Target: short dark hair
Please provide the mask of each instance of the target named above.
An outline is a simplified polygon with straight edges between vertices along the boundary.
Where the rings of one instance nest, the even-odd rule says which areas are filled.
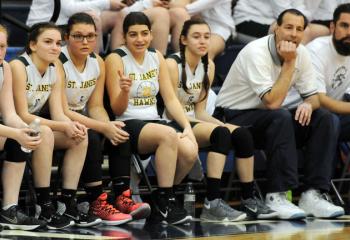
[[[341,13],[349,13],[350,15],[350,4],[348,3],[344,3],[346,4],[341,4],[334,10],[333,17],[333,22],[335,23],[339,20]]]
[[[281,26],[283,22],[283,18],[286,13],[290,13],[297,16],[302,16],[304,20],[304,29],[306,28],[308,24],[308,20],[304,14],[300,11],[296,9],[292,8],[291,9],[287,9],[281,12],[278,17],[277,19],[277,23],[280,27]]]
[[[123,32],[125,35],[128,31],[130,26],[137,25],[146,25],[150,31],[151,29],[151,24],[149,18],[142,12],[130,12],[125,18],[123,24]]]
[[[79,12],[74,14],[69,18],[66,30],[67,35],[68,33],[69,35],[73,27],[73,25],[78,24],[82,24],[93,25],[96,32],[96,26],[94,21],[92,17],[88,14],[83,12]]]

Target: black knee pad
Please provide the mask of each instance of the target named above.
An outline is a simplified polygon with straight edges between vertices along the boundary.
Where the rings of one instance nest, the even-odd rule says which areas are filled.
[[[230,132],[226,127],[218,126],[212,132],[210,136],[210,142],[211,144],[210,151],[220,153],[226,155],[227,155],[230,149],[230,144],[228,144],[230,141]]]
[[[235,156],[239,158],[245,158],[253,156],[254,152],[254,144],[252,136],[248,129],[241,127],[239,127],[232,132],[231,137],[232,144],[235,150]]]
[[[13,162],[25,162],[29,156],[29,154],[22,151],[21,148],[20,144],[16,141],[12,139],[8,138],[7,138],[5,143],[4,148],[6,152],[6,161]]]

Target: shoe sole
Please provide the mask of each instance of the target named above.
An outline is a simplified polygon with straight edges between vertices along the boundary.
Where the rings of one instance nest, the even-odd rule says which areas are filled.
[[[55,227],[47,225],[47,228],[51,230],[56,230],[63,229],[68,227],[73,226],[75,225],[74,221],[69,221],[71,222],[67,225],[66,225],[59,227]]]
[[[74,225],[78,227],[89,227],[97,225],[103,222],[102,221],[100,218],[96,219],[95,221],[87,223],[75,223]]]
[[[345,213],[342,211],[338,211],[340,212],[336,212],[332,214],[329,216],[315,216],[315,215],[311,213],[307,214],[307,216],[317,218],[332,219],[337,218],[344,215]]]
[[[5,228],[9,228],[11,230],[23,230],[28,231],[36,229],[42,227],[41,225],[19,225],[13,224],[1,223],[0,225]]]
[[[119,225],[124,224],[133,220],[134,219],[130,218],[128,219],[118,220],[114,221],[106,220],[102,220],[102,223],[105,225],[111,226],[115,226]]]
[[[147,206],[141,207],[138,209],[130,213],[130,216],[131,214],[133,220],[137,220],[146,218],[150,215],[151,211],[151,210],[150,206],[149,206],[145,205]]]
[[[278,216],[279,219],[286,220],[295,220],[302,219],[306,218],[306,215],[301,213],[297,213],[299,214],[295,214],[290,216],[284,217],[286,216]]]
[[[192,221],[192,216],[186,216],[186,217],[180,220],[173,222],[168,222],[165,220],[162,221],[163,224],[171,224],[173,225],[184,224],[188,223]]]
[[[222,219],[218,219],[213,216],[202,216],[201,214],[200,218],[202,221],[211,222],[235,222],[245,220],[247,218],[247,214],[241,214],[241,215],[234,219],[230,219],[226,218],[226,217]]]
[[[256,215],[256,219],[262,220],[265,219],[274,219],[278,218],[279,214],[276,212],[268,214],[261,214],[257,216]]]

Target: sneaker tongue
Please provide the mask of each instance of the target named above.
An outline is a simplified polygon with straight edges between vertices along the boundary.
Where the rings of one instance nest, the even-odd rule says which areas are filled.
[[[127,191],[126,189],[123,193],[123,195],[127,197],[131,197],[131,191],[129,188]]]
[[[108,196],[107,193],[102,193],[99,197],[100,200],[105,201],[106,201]]]

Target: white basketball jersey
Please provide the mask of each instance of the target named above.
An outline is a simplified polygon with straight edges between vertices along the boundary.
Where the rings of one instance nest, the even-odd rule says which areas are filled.
[[[66,45],[62,50],[60,57],[60,61],[62,62],[65,73],[65,89],[68,102],[70,109],[76,111],[83,110],[85,107],[96,85],[96,82],[100,74],[100,70],[98,61],[94,53],[90,54],[87,58],[84,70],[81,73],[77,70],[69,55]]]
[[[156,97],[159,91],[159,84],[158,80],[159,74],[159,60],[155,49],[150,48],[146,51],[143,63],[139,64],[134,58],[128,49],[124,46],[115,50],[114,53],[117,53],[122,59],[124,66],[124,75],[132,79],[132,84],[129,96],[128,106],[124,113],[120,116],[117,116],[117,119],[122,120],[134,119],[149,120],[155,120],[160,119],[157,109],[157,101]]]
[[[186,83],[188,90],[188,92],[185,91],[182,86],[182,72],[181,59],[179,54],[170,56],[178,63],[178,77],[179,77],[177,86],[178,90],[178,97],[183,107],[185,112],[188,116],[195,117],[194,106],[199,101],[200,93],[201,93],[203,77],[205,73],[203,63],[200,61],[197,66],[194,73],[191,70],[188,64],[186,62],[185,69],[187,79]]]
[[[56,72],[54,64],[50,64],[45,73],[41,75],[36,67],[27,53],[24,53],[17,58],[17,59],[21,61],[25,66],[26,71],[27,75],[26,90],[26,95],[28,106],[28,111],[31,113],[38,113],[42,108],[51,94],[52,87],[56,81]]]

